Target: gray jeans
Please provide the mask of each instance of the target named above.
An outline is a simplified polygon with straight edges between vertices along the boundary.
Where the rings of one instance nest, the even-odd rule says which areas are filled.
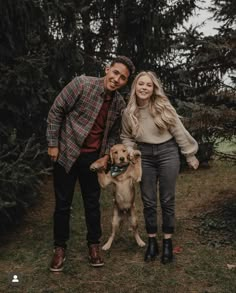
[[[143,210],[147,234],[152,234],[157,232],[157,184],[159,181],[159,195],[162,214],[162,231],[165,233],[170,234],[174,233],[175,212],[175,194],[176,180],[179,172],[180,164],[179,151],[176,143],[174,139],[172,139],[164,143],[159,144],[137,143],[138,147],[142,154],[142,170],[143,172],[140,187],[144,210]]]

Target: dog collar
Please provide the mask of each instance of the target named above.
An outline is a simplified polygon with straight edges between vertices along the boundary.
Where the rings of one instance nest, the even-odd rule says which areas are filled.
[[[112,178],[113,177],[115,177],[125,172],[127,169],[129,165],[129,163],[126,163],[128,164],[122,166],[112,165],[110,170]]]

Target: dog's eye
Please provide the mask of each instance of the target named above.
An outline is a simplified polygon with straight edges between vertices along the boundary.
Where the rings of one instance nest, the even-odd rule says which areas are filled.
[[[114,154],[118,154],[118,151],[115,151]]]
[[[124,154],[126,151],[127,150],[123,150]]]

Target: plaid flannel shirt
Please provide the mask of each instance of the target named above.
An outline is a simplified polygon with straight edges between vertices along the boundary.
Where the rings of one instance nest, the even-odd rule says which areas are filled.
[[[104,101],[104,78],[90,77],[82,75],[73,79],[69,84],[65,86],[61,92],[56,98],[49,112],[47,120],[47,141],[49,147],[58,147],[59,149],[58,163],[62,165],[68,173],[74,163],[78,158],[80,154],[80,150],[95,121]],[[108,154],[110,147],[119,141],[119,134],[121,119],[121,113],[126,104],[120,93],[116,91],[113,96],[111,105],[109,109],[101,146],[100,155]]]

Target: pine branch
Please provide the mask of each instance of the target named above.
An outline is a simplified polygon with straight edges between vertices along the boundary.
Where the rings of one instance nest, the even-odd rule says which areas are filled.
[[[236,163],[236,154],[229,154],[217,151],[214,151],[214,154],[221,159],[232,161],[235,161]]]

